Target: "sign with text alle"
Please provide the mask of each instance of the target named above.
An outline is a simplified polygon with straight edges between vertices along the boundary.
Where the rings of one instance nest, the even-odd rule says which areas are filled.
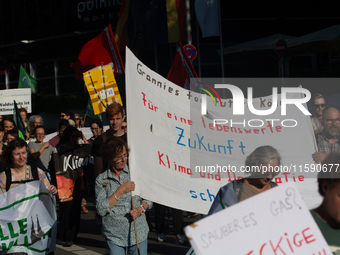
[[[48,254],[55,250],[56,246],[57,225],[56,204],[55,197],[51,195],[42,181],[32,181],[9,190],[9,191],[0,195],[0,254],[9,254],[14,253],[32,255],[39,255]]]
[[[25,108],[29,114],[30,113],[32,112],[31,93],[31,89],[29,88],[23,88],[21,89],[13,89],[1,90],[0,93],[0,115],[12,115],[13,113],[14,105],[13,101],[15,100],[19,109],[21,108]]]
[[[265,254],[313,254],[332,255],[332,254],[322,234],[307,208],[295,184],[291,183],[287,183],[274,188],[239,203],[207,217],[186,227],[185,232],[196,254],[202,255],[207,254],[242,254],[246,255]]]

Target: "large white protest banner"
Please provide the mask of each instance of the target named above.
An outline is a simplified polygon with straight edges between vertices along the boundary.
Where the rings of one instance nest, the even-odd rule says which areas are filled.
[[[49,192],[43,182],[39,181],[32,181],[9,190],[9,191],[0,195],[0,254],[4,254],[18,252],[22,252],[30,255],[47,254],[55,250],[56,242],[56,222],[57,222],[55,198]]]
[[[29,114],[32,110],[31,97],[31,89],[29,88],[25,88],[23,89],[13,89],[1,90],[0,93],[0,115],[12,115],[13,113],[14,104],[13,101],[15,100],[17,104],[18,108],[25,108]]]
[[[255,196],[205,218],[186,227],[185,232],[196,254],[245,254],[249,255],[262,254],[320,254],[324,255],[328,254],[332,254],[322,234],[303,201],[295,184],[293,183],[286,183]]]
[[[273,105],[277,108],[271,114],[262,116],[254,114],[249,110],[249,106],[244,107],[244,115],[233,115],[233,103],[237,101],[230,99],[223,100],[215,106],[213,100],[208,97],[207,104],[208,114],[202,115],[202,95],[182,88],[172,83],[150,69],[140,61],[127,48],[126,58],[127,122],[129,123],[128,144],[131,150],[129,161],[132,179],[137,183],[135,192],[143,197],[168,206],[201,213],[207,213],[219,188],[230,181],[246,175],[242,170],[246,157],[259,146],[270,145],[278,150],[282,158],[281,174],[273,180],[278,183],[296,182],[308,206],[313,207],[322,200],[317,193],[316,172],[317,165],[313,164],[312,155],[315,151],[314,136],[309,118],[295,105],[284,105],[279,94],[276,103],[274,97],[270,96],[251,99],[252,104],[255,109],[270,110]],[[302,97],[301,93],[286,93],[289,99],[298,100]],[[281,109],[286,109],[286,115],[282,115]],[[220,122],[214,124],[214,119],[220,119]]]

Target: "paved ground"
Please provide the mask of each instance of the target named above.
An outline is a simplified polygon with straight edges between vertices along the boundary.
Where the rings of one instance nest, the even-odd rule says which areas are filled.
[[[95,205],[89,200],[87,207],[90,213],[86,214],[82,213],[80,230],[78,237],[77,243],[70,247],[65,247],[58,230],[58,237],[56,255],[72,255],[76,254],[81,255],[93,255],[106,254],[104,239],[100,233],[100,227],[96,225],[95,216]],[[174,254],[179,255],[186,254],[189,248],[189,244],[179,245],[175,244],[175,237],[172,231],[172,218],[169,218],[170,212],[166,214],[166,221],[169,225],[169,229],[166,234],[167,241],[159,244],[155,232],[149,232],[148,243],[148,254],[159,255],[159,254],[172,255]],[[194,218],[189,218],[185,216],[184,217],[185,226],[200,219],[200,215]],[[151,223],[154,228],[154,211],[150,210],[150,217]],[[60,229],[59,225],[57,229]]]

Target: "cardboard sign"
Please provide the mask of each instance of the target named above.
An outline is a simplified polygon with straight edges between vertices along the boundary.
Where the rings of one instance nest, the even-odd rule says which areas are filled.
[[[19,109],[21,108],[25,108],[29,114],[30,113],[32,112],[31,107],[32,109],[31,98],[31,89],[29,88],[25,88],[23,89],[15,89],[1,90],[0,93],[0,115],[11,115],[13,114],[14,104],[14,99]]]
[[[287,183],[274,188],[255,196],[207,217],[186,227],[185,232],[196,254],[242,254],[246,255],[265,254],[327,254],[332,255],[327,243],[303,201],[299,192],[295,184],[291,183]]]
[[[99,66],[88,71],[83,73],[83,77],[84,81],[89,93],[92,103],[95,116],[100,113],[105,112],[108,105],[112,104],[114,101],[122,105],[122,102],[118,88],[112,69],[110,65],[104,66]]]
[[[129,165],[131,172],[131,179],[137,183],[135,193],[154,202],[188,211],[206,214],[220,187],[235,179],[245,177],[237,173],[244,165],[247,156],[259,146],[270,145],[277,149],[282,158],[282,166],[291,171],[279,175],[273,180],[278,183],[296,182],[308,206],[315,207],[321,200],[317,191],[316,178],[317,172],[306,174],[303,168],[313,166],[312,154],[316,151],[314,144],[314,136],[309,116],[305,116],[295,105],[288,105],[287,115],[281,117],[280,102],[275,112],[269,116],[254,116],[246,106],[245,115],[239,116],[233,115],[233,108],[232,99],[222,99],[223,108],[219,102],[216,106],[209,96],[207,101],[208,115],[201,115],[201,94],[186,90],[172,83],[150,69],[140,61],[127,48],[126,55],[127,124],[131,127],[127,133],[130,150]],[[255,109],[268,109],[272,105],[273,99],[270,96],[252,99]],[[213,124],[213,119],[232,119],[234,125]],[[283,119],[292,119],[297,121],[297,125],[293,127],[284,127],[293,123],[288,121],[282,123]],[[266,119],[276,119],[273,124]],[[254,126],[263,127],[249,127],[248,123]]]

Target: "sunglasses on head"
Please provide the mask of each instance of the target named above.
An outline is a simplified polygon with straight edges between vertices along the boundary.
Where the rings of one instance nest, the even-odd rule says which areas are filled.
[[[317,108],[322,107],[320,108],[325,108],[325,104],[315,104],[316,109]]]

